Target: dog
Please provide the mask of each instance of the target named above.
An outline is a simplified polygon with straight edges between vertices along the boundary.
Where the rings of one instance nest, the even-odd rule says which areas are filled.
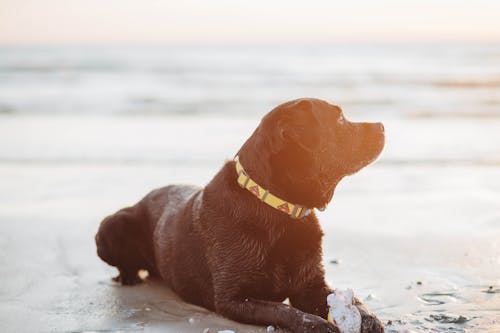
[[[211,181],[203,188],[180,185],[172,185],[154,190],[133,206],[122,209],[102,221],[96,236],[97,253],[102,260],[118,269],[119,275],[114,279],[124,285],[132,285],[142,281],[138,274],[138,270],[147,270],[150,276],[160,278],[185,301],[204,307],[230,319],[244,323],[260,325],[272,325],[296,332],[340,332],[335,324],[327,321],[327,297],[332,291],[325,281],[322,263],[322,231],[313,209],[323,209],[331,200],[336,186],[343,177],[353,174],[374,161],[382,151],[384,144],[384,126],[380,123],[355,123],[347,120],[339,107],[319,99],[302,98],[279,105],[265,116],[253,133],[238,151],[234,160],[227,161]],[[357,299],[356,304],[362,315],[362,332],[384,332],[383,324]],[[282,302],[288,298],[289,305]]]

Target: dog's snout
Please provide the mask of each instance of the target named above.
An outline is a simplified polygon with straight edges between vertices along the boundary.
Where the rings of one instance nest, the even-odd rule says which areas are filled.
[[[368,135],[382,136],[383,138],[385,135],[385,130],[384,126],[381,122],[377,122],[375,123],[364,123],[366,124],[365,127]]]

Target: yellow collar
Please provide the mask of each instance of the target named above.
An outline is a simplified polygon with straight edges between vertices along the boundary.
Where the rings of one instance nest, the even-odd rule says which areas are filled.
[[[311,210],[299,205],[290,203],[272,194],[267,190],[262,187],[252,180],[248,174],[247,174],[239,160],[238,155],[234,159],[238,176],[237,180],[239,185],[243,188],[246,189],[262,201],[270,206],[287,214],[292,218],[296,219],[301,218],[310,214]]]

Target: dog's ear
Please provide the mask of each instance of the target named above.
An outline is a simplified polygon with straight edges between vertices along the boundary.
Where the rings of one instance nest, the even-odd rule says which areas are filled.
[[[315,151],[320,144],[320,134],[318,130],[320,124],[313,110],[313,101],[306,99],[302,99],[283,105],[284,109],[281,116],[275,124],[276,127],[273,131],[273,136],[271,142],[271,150],[275,153],[282,149],[287,144],[293,143],[308,151]]]

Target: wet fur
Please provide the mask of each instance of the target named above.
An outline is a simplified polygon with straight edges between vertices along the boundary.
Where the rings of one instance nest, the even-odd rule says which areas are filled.
[[[174,185],[154,190],[132,207],[125,208],[103,220],[96,236],[98,256],[109,264],[117,267],[120,273],[118,279],[123,284],[139,283],[138,270],[143,269],[162,279],[187,302],[202,306],[235,320],[249,324],[272,325],[283,327],[295,332],[338,332],[337,328],[325,320],[328,310],[325,297],[332,291],[325,282],[321,248],[322,232],[315,214],[296,220],[261,202],[248,191],[241,189],[236,181],[237,176],[233,161],[227,161],[207,186],[201,188]],[[309,189],[294,184],[283,186],[277,175],[277,163],[288,163],[285,156],[282,161],[275,157],[295,139],[276,132],[276,121],[280,121],[280,115],[270,113],[240,151],[240,159],[253,179],[265,186],[273,193],[293,201],[298,187],[302,194]],[[333,194],[333,188],[342,177],[353,170],[336,171],[330,179],[323,179],[322,190],[309,195],[309,206],[326,204]],[[373,315],[360,304],[360,308],[364,313],[365,332],[381,332],[383,328]],[[285,298],[290,298],[290,305],[281,303]],[[307,149],[295,144],[293,149]],[[290,173],[282,177],[295,177]],[[305,121],[301,110],[301,122]]]

